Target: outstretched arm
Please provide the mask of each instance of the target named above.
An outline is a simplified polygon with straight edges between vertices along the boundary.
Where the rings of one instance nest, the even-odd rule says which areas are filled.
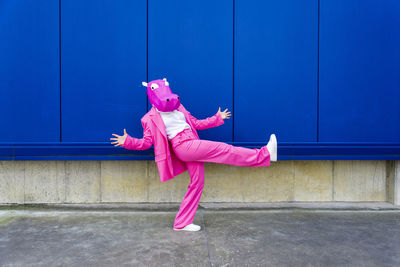
[[[190,119],[196,129],[201,130],[213,127],[216,127],[221,125],[224,124],[224,119],[229,119],[231,115],[230,116],[230,112],[227,112],[227,109],[223,112],[222,113],[220,107],[218,111],[214,116],[201,120],[199,120],[193,116],[188,111],[189,117]]]
[[[116,144],[113,146],[121,146],[125,148],[125,149],[134,150],[144,150],[149,149],[152,145],[152,138],[151,133],[149,127],[147,127],[147,125],[142,123],[144,129],[143,134],[143,138],[140,139],[132,137],[126,133],[126,131],[124,128],[124,134],[123,136],[119,136],[115,134],[111,135],[118,137],[116,138],[110,138],[110,140],[117,140],[111,143],[112,144]]]

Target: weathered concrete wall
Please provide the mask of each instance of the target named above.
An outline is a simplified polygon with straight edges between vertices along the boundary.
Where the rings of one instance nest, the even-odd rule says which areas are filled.
[[[386,201],[400,203],[399,184],[400,166],[399,161],[346,160],[323,160],[321,161],[283,161],[272,163],[269,168],[260,167],[256,168],[240,167],[210,163],[206,164],[206,180],[201,202],[266,202],[289,201]],[[0,161],[0,203],[90,203],[113,202],[180,202],[185,194],[190,179],[187,172],[165,183],[160,182],[156,166],[153,161]]]
[[[386,165],[386,185],[387,197],[387,201],[396,205],[400,205],[400,161],[388,161]]]

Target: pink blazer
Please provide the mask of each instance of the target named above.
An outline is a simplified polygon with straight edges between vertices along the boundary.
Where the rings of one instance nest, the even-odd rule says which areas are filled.
[[[141,118],[141,122],[143,127],[143,138],[140,139],[132,137],[128,135],[122,147],[132,150],[143,150],[148,149],[154,144],[155,161],[157,165],[161,182],[164,182],[173,178],[183,172],[187,170],[186,164],[176,157],[171,144],[168,140],[164,123],[161,116],[153,106],[152,109]],[[185,116],[186,120],[191,127],[195,135],[198,137],[196,129],[200,130],[218,126],[223,124],[224,121],[218,112],[213,116],[202,120],[198,120],[187,111],[182,104],[178,108]]]

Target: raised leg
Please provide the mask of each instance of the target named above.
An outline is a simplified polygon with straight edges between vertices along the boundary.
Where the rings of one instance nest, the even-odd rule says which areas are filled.
[[[270,166],[270,155],[266,146],[259,149],[252,149],[230,145],[225,143],[206,140],[191,139],[193,140],[186,140],[173,147],[174,151],[180,160],[191,162],[211,162],[242,166],[254,167],[265,166]]]

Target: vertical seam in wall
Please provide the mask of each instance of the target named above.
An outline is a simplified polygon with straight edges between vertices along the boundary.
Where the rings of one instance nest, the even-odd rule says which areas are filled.
[[[388,202],[389,202],[390,197],[389,199],[388,195],[389,191],[388,189],[389,185],[388,187],[389,179],[388,175],[389,173],[389,165],[390,161],[388,160],[386,160],[385,163],[385,201]]]
[[[25,205],[26,201],[26,193],[25,188],[26,184],[25,186],[26,182],[25,184],[26,176],[25,174],[26,170],[26,161],[23,161],[23,169],[22,167],[23,171],[23,180],[24,178],[23,187],[23,202]]]
[[[318,0],[318,19],[317,42],[317,142],[319,142],[319,96],[320,78],[319,80],[320,74],[320,0]]]
[[[70,164],[71,163],[67,163],[71,161],[65,161],[65,203],[69,202],[68,201],[69,193],[70,189],[69,185],[71,180],[69,176],[70,173],[68,169]]]
[[[58,161],[53,161],[55,160],[51,161],[54,162],[55,166],[55,172],[56,182],[57,198],[57,203],[60,203],[60,195],[59,184],[60,186],[59,180],[60,178],[58,170]]]
[[[388,184],[387,193],[387,195],[390,194],[390,198],[387,197],[387,199],[391,199],[393,204],[395,203],[395,175],[396,175],[395,171],[396,171],[395,167],[396,161],[394,160],[390,160],[389,163],[389,168],[387,173],[388,177],[388,182],[391,184]],[[394,189],[390,191],[389,190],[390,188]]]
[[[335,160],[332,160],[332,201],[335,201],[334,195],[335,189]]]
[[[379,187],[376,184],[377,179],[376,178],[376,174],[378,166],[379,161],[378,160],[374,160],[376,161],[372,161],[375,163],[373,176],[372,179],[372,190],[378,189],[379,191]],[[367,194],[367,190],[366,189],[366,194]],[[367,197],[366,195],[366,200],[367,198]]]
[[[400,177],[399,179],[400,173],[400,160],[395,160],[393,161],[394,167],[393,165],[394,170],[393,177],[393,190],[394,188],[393,195],[393,204],[396,205],[400,205],[399,199],[400,189],[397,187],[399,187],[399,183]]]
[[[146,202],[149,202],[149,191],[150,183],[149,179],[150,177],[149,172],[150,162],[149,160],[145,161],[147,162],[146,171],[147,188],[147,193]]]
[[[59,90],[60,98],[59,96],[60,116],[60,120],[59,124],[60,130],[60,142],[62,142],[62,108],[61,87],[61,0],[59,0]]]
[[[99,202],[102,203],[102,162],[100,159],[99,164],[100,162],[99,166],[100,170],[99,171]]]
[[[293,194],[292,197],[291,201],[295,201],[296,197],[295,191],[296,189],[295,182],[296,184],[296,161],[293,160],[292,163],[293,161],[293,178],[292,187],[293,185],[292,194]]]
[[[232,121],[232,142],[235,142],[234,130],[235,128],[235,85],[235,0],[233,0],[233,17],[232,44],[232,93],[233,91],[232,98],[232,112],[233,116]]]
[[[398,179],[397,172],[396,174],[397,170],[396,165],[399,164],[395,161],[397,160],[392,160],[392,164],[394,164],[390,167],[393,168],[390,170],[394,173],[390,174],[393,175],[393,179],[390,181],[393,183],[392,186],[393,190],[391,191],[392,197],[392,203],[395,205],[399,205],[400,203],[397,202],[397,196],[396,192],[398,184],[397,183],[396,179]]]
[[[296,201],[295,198],[296,200],[296,196],[295,192],[296,188],[295,183],[296,179],[295,181],[296,177],[296,161],[293,160],[292,163],[293,161],[293,171],[294,169],[293,180],[292,184],[293,186],[292,197],[292,201]]]
[[[65,203],[66,201],[66,187],[67,189],[66,180],[66,161],[64,160],[62,161],[63,165],[62,163],[63,169],[63,179],[64,191],[62,201],[62,203]]]
[[[66,185],[67,181],[67,161],[65,160],[63,160],[63,164],[64,168],[63,173],[64,171],[64,182],[63,180],[64,188],[64,194],[63,198],[62,203],[66,203],[67,193],[67,183]]]
[[[11,161],[12,166],[13,180],[13,184],[18,184],[16,176],[16,161]],[[18,202],[20,202],[20,192],[16,191],[18,192],[13,194],[15,194],[15,197],[13,201]],[[14,192],[16,192],[15,190]],[[9,197],[10,199],[10,196]]]

